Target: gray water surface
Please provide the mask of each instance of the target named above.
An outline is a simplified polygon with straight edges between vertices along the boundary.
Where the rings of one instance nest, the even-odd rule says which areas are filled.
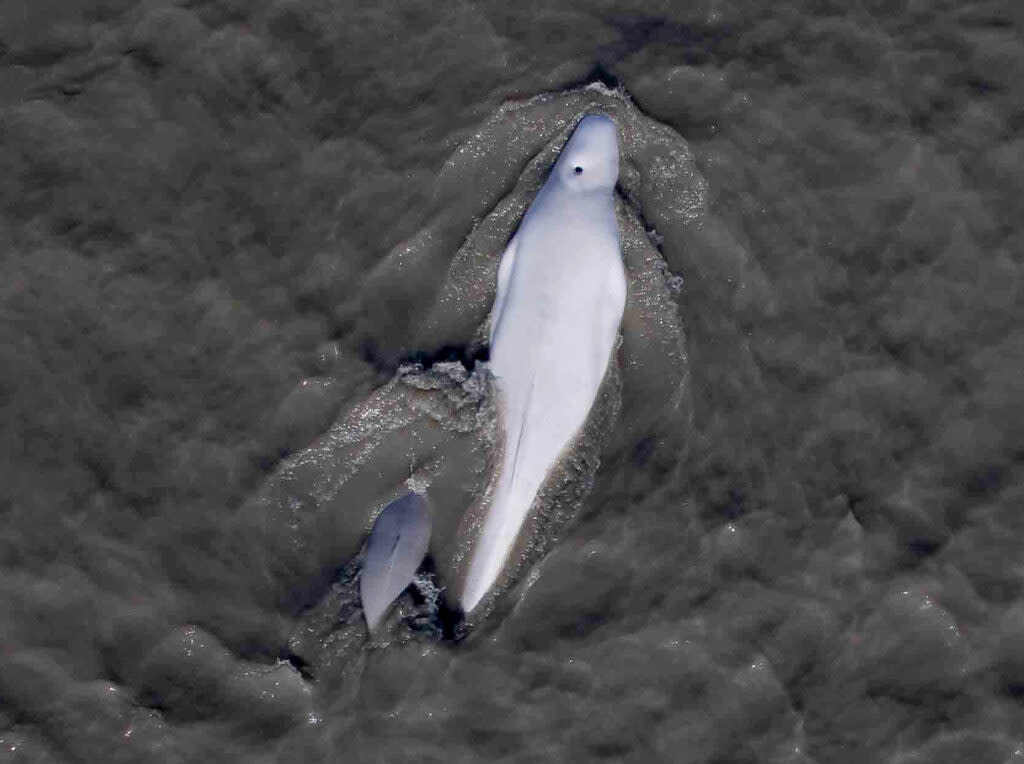
[[[512,3],[167,2],[8,0],[0,14],[0,761],[25,762],[851,762],[1024,762],[1024,347],[1022,278],[1024,16],[1013,2],[606,2]],[[488,616],[467,626],[446,609],[443,582],[461,547],[460,520],[485,487],[494,427],[482,339],[497,259],[575,119],[596,108],[618,121],[623,155],[618,212],[631,291],[614,376],[575,456],[561,467],[534,540]],[[358,598],[359,556],[377,511],[415,486],[429,486],[434,513],[430,560],[387,618],[382,636],[368,641]]]

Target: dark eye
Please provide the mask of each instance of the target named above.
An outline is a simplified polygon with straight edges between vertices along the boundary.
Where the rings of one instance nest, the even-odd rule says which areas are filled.
[[[583,168],[580,166],[575,166],[574,171],[575,174],[578,175],[583,173]]]

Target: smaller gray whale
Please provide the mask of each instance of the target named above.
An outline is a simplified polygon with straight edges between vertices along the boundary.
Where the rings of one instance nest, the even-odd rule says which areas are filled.
[[[377,517],[367,543],[366,552],[360,578],[360,595],[369,632],[373,635],[383,616],[394,601],[411,583],[427,552],[431,531],[431,516],[426,498],[415,493],[409,493],[389,504]]]

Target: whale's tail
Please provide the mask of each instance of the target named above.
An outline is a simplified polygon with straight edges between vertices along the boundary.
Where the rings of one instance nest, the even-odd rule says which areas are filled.
[[[552,458],[550,443],[538,443],[537,432],[529,427],[528,414],[536,414],[537,405],[542,403],[543,395],[534,396],[536,377],[526,389],[522,402],[514,407],[523,413],[518,419],[505,423],[505,449],[502,459],[502,464],[487,513],[473,550],[463,589],[462,608],[467,615],[478,606],[496,581],[507,564],[527,515],[546,476],[548,463]]]
[[[518,486],[514,485],[514,474],[503,472],[495,487],[493,498],[474,548],[466,576],[461,604],[465,613],[469,614],[479,605],[500,575],[506,564],[514,546],[524,519],[530,508],[536,490],[528,495]]]

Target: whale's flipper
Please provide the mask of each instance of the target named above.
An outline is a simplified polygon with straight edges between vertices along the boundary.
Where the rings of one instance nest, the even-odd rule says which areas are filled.
[[[411,582],[427,551],[431,529],[431,518],[426,498],[414,493],[409,493],[388,505],[377,518],[367,544],[365,559],[360,578],[360,593],[367,625],[371,635],[375,631],[387,609]]]
[[[497,275],[497,288],[496,297],[490,317],[489,343],[493,343],[495,328],[499,323],[504,305],[507,297],[509,281],[513,267],[518,244],[518,233],[512,237],[500,259]]]

